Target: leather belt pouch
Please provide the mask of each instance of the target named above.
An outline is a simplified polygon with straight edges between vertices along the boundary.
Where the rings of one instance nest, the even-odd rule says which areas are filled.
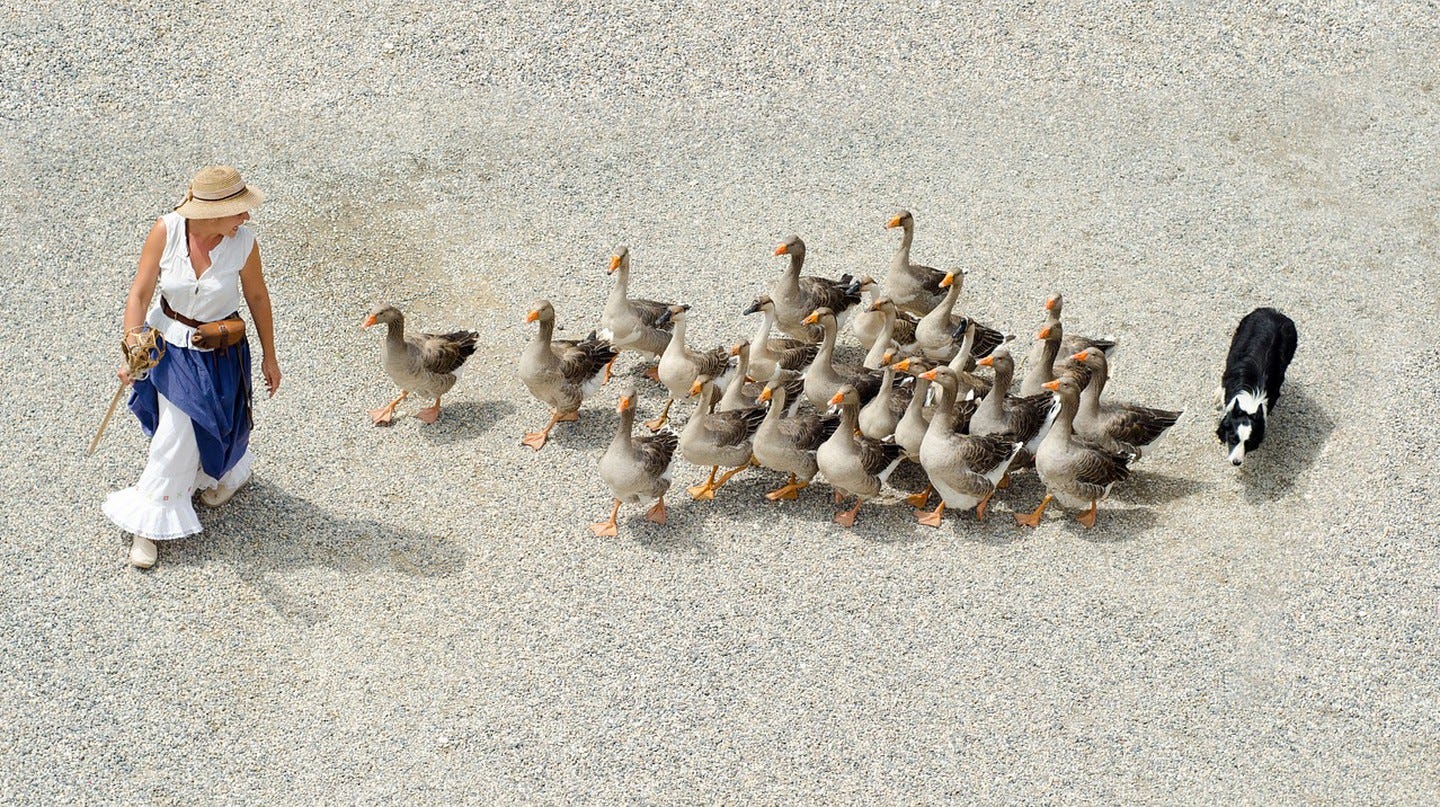
[[[215,350],[227,348],[241,342],[245,337],[245,323],[237,313],[228,318],[211,322],[201,322],[179,314],[169,305],[168,301],[162,295],[161,300],[162,311],[169,317],[195,330],[191,340],[193,345],[202,349]]]
[[[196,328],[191,340],[193,345],[200,348],[214,350],[227,348],[241,342],[245,337],[245,320],[238,318],[231,318],[202,324]]]

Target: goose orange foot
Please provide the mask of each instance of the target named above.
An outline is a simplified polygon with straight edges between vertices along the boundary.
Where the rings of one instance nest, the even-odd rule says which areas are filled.
[[[657,501],[647,512],[645,518],[647,520],[657,524],[663,526],[667,523],[667,510],[662,496]]]
[[[943,499],[934,510],[917,515],[917,523],[927,526],[938,528],[942,522],[942,516],[946,506]]]
[[[933,489],[930,485],[925,490],[906,497],[905,501],[914,508],[924,508],[928,502],[929,497]]]
[[[856,520],[862,501],[857,498],[856,504],[851,510],[838,513],[834,517],[835,523],[847,528],[852,528]]]
[[[1052,499],[1051,495],[1047,493],[1038,507],[1031,513],[1023,515],[1019,514],[1014,514],[1015,521],[1019,525],[1033,528],[1039,525],[1043,511]]]
[[[781,487],[766,493],[766,498],[772,501],[786,500],[797,501],[799,491],[807,487],[809,483],[804,483],[798,482],[796,476],[792,474],[789,482]]]
[[[592,523],[589,527],[593,534],[599,537],[613,537],[618,534],[617,523],[618,511],[622,502],[615,500],[611,515],[608,521]]]
[[[686,489],[694,500],[713,500],[716,487],[716,482],[715,477],[718,470],[718,466],[713,466],[706,481],[700,485],[692,486]]]

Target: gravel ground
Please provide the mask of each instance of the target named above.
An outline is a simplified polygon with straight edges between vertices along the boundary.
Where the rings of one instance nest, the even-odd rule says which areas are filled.
[[[1,512],[0,798],[8,802],[1025,801],[1420,802],[1440,789],[1435,481],[1440,243],[1440,20],[1433,4],[1230,6],[1217,12],[1136,3],[947,8],[935,3],[815,5],[424,3],[333,8],[325,4],[20,4],[0,1],[0,343],[11,420],[0,434]],[[609,509],[593,465],[615,425],[613,386],[537,455],[516,442],[546,417],[513,375],[527,303],[552,298],[568,333],[590,330],[606,293],[605,256],[621,241],[632,245],[636,291],[690,302],[699,343],[749,335],[741,309],[782,267],[772,247],[791,232],[807,238],[814,273],[883,272],[897,240],[881,224],[901,205],[917,215],[916,260],[969,269],[967,309],[1016,333],[1034,328],[1046,292],[1063,290],[1072,331],[1119,334],[1118,396],[1188,410],[1184,421],[1084,532],[1061,513],[1022,533],[1008,515],[1039,500],[1034,479],[1019,479],[984,524],[953,515],[939,531],[915,526],[906,507],[866,509],[853,532],[836,527],[823,489],[776,507],[759,497],[778,478],[742,475],[710,505],[674,499],[666,530],[625,509],[619,539],[594,539],[584,527]],[[258,477],[195,538],[166,546],[149,573],[125,566],[126,540],[100,514],[102,497],[138,477],[146,446],[132,418],[120,418],[93,459],[82,454],[111,392],[122,301],[145,230],[208,161],[232,162],[271,197],[257,218],[276,307],[284,388],[257,408]],[[1214,439],[1210,400],[1233,324],[1254,305],[1275,304],[1297,320],[1302,343],[1268,443],[1237,474]],[[377,365],[379,335],[355,327],[379,300],[401,304],[417,327],[476,326],[487,338],[436,424],[372,428],[363,412],[394,394]],[[702,472],[677,463],[677,488]]]

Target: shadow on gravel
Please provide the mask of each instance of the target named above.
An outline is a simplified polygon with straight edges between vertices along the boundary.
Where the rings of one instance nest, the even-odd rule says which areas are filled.
[[[498,421],[515,413],[518,409],[513,403],[503,400],[486,400],[482,401],[463,401],[444,405],[439,419],[433,424],[428,425],[421,424],[420,434],[430,443],[436,445],[448,445],[474,439],[483,435],[494,429]]]
[[[1132,471],[1131,477],[1113,488],[1110,498],[1130,503],[1150,505],[1166,504],[1178,500],[1190,497],[1205,491],[1209,486],[1198,480],[1180,476],[1172,476],[1142,469]]]
[[[1303,383],[1291,379],[1283,388],[1281,398],[1274,412],[1267,420],[1267,433],[1261,446],[1246,457],[1244,465],[1237,470],[1245,487],[1247,501],[1253,504],[1276,501],[1291,495],[1298,478],[1306,474],[1316,461],[1335,426],[1334,421],[1309,394]],[[1217,454],[1224,454],[1217,441]]]
[[[257,478],[219,511],[200,510],[206,531],[204,540],[177,542],[173,551],[166,547],[165,565],[202,565],[217,561],[227,564],[283,617],[311,625],[329,616],[301,590],[290,590],[270,574],[306,567],[319,567],[352,574],[391,571],[417,578],[448,577],[464,570],[467,556],[455,540],[332,512]]]

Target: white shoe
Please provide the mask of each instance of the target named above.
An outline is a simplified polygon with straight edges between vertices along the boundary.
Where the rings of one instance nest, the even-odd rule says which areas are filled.
[[[132,566],[142,569],[147,569],[153,566],[157,559],[157,550],[154,542],[147,538],[135,534],[133,538],[128,560]]]
[[[235,487],[222,484],[203,490],[200,495],[201,502],[207,506],[213,508],[218,507],[228,502],[243,484]]]

